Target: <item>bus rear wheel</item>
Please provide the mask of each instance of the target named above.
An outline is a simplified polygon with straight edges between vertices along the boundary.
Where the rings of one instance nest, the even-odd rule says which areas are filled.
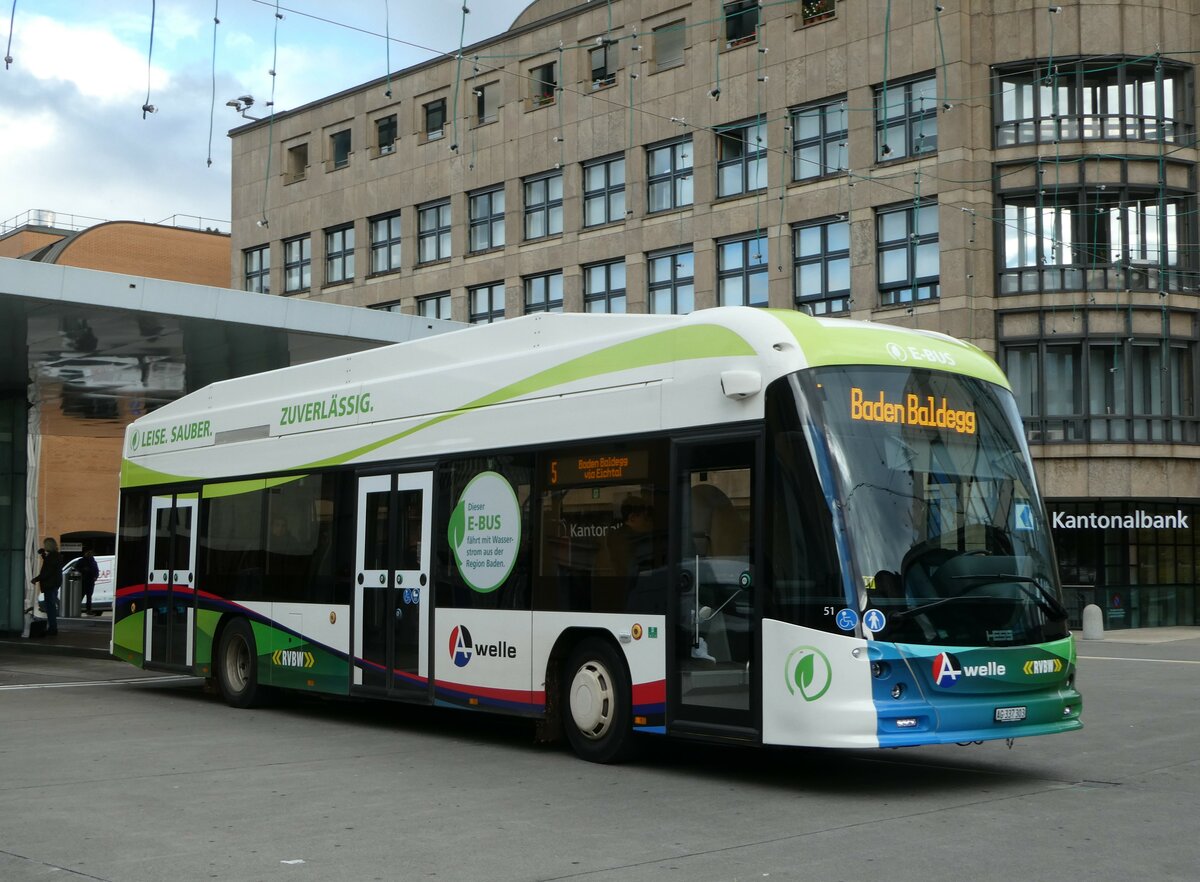
[[[573,750],[583,759],[598,763],[619,762],[632,754],[633,738],[631,727],[630,684],[623,657],[606,641],[591,638],[582,642],[571,652],[564,670],[563,687],[564,727]]]
[[[263,702],[265,689],[258,684],[256,644],[251,626],[245,618],[239,618],[229,622],[222,633],[216,658],[217,678],[222,696],[228,705],[239,708],[251,708]]]

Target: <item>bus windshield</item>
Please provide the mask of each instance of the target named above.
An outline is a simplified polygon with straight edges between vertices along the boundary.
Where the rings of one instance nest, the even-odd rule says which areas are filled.
[[[988,382],[956,374],[901,367],[837,367],[803,372],[801,383],[820,427],[812,436],[823,483],[837,508],[842,558],[849,565],[864,625],[879,639],[923,645],[982,646],[1028,645],[1067,636],[1067,623],[1048,529],[1012,394]]]

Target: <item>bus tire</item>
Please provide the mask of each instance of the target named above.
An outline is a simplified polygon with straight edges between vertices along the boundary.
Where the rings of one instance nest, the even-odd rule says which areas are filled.
[[[630,684],[624,658],[609,642],[596,638],[588,638],[576,646],[569,655],[563,671],[562,718],[567,737],[575,753],[585,760],[598,763],[620,762],[632,753],[633,743]]]
[[[258,679],[256,642],[249,622],[243,618],[235,618],[222,631],[216,661],[216,674],[221,694],[226,703],[236,708],[250,708],[261,704],[265,696],[265,688],[259,685]]]

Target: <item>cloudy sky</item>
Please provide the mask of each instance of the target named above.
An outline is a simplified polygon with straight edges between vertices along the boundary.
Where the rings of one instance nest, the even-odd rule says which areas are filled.
[[[429,59],[434,51],[456,51],[462,26],[462,0],[281,0],[277,32],[273,0],[18,0],[11,32],[11,64],[0,72],[0,224],[35,208],[91,218],[161,221],[174,215],[229,220],[229,129],[244,122],[225,102],[246,93],[256,97],[256,117],[271,95],[270,69],[275,58],[275,103],[281,111],[387,74],[389,32],[392,71]],[[503,32],[527,4],[527,0],[467,0],[466,44]],[[11,3],[3,2],[0,42],[8,47]],[[215,104],[213,108],[214,9],[221,22],[216,27]],[[158,112],[142,118],[147,91]],[[148,65],[152,5],[154,12],[152,64]]]

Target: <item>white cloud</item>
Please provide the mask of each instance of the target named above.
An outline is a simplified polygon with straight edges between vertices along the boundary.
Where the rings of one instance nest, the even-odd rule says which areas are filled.
[[[122,42],[106,29],[91,25],[67,25],[40,15],[22,19],[13,36],[14,67],[39,79],[70,83],[85,97],[107,102],[125,101],[140,94],[144,97],[147,83],[147,46],[140,51]],[[151,93],[167,88],[171,77],[158,63],[150,68]]]

